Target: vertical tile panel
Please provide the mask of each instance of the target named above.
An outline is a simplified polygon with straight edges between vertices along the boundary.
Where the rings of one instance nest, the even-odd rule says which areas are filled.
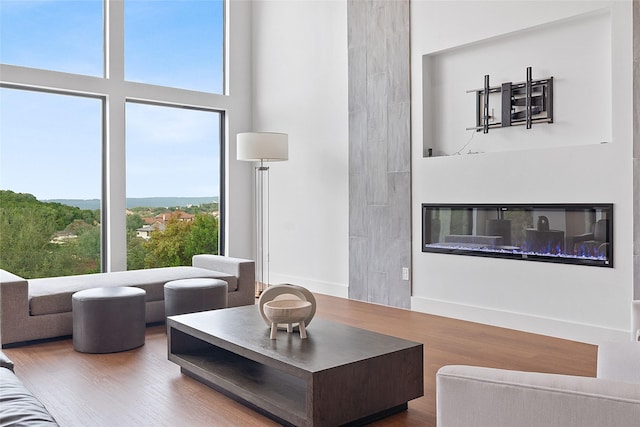
[[[391,224],[391,217],[390,213],[391,207],[388,205],[372,205],[367,208],[368,221],[369,225],[368,230],[369,231],[368,236],[376,242],[382,240],[391,238],[390,234]],[[375,260],[387,256],[383,248],[379,247],[379,245],[374,245],[377,251],[372,254]]]
[[[394,34],[402,32],[409,33],[410,4],[409,0],[394,0],[386,3],[387,11],[387,22],[386,28],[387,34]],[[403,49],[408,50],[405,46]]]
[[[410,172],[400,172],[396,173],[392,173],[388,175],[390,192],[388,215],[389,213],[389,228],[388,237],[395,239],[402,239],[411,241],[411,217],[410,212],[411,208],[410,189]]]
[[[367,270],[367,264],[369,243],[367,237],[350,237],[349,242],[349,298],[364,301],[368,301]]]
[[[386,74],[380,73],[376,74],[368,74],[366,85],[366,102],[368,129],[368,138],[371,140],[386,140],[387,134],[387,90],[388,90]]]
[[[389,305],[401,308],[410,309],[411,281],[402,280],[402,267],[411,267],[411,243],[410,239],[396,239],[391,241],[390,245],[394,254],[393,263],[389,269],[388,285],[390,290],[389,295]]]
[[[349,294],[350,298],[407,308],[410,306],[410,282],[401,280],[401,267],[410,267],[411,253],[410,159],[409,20],[409,0],[349,0],[347,6],[349,43],[350,179],[350,270]],[[359,113],[364,108],[365,120]]]
[[[367,179],[366,175],[353,169],[349,174],[349,237],[366,237],[368,234],[368,206],[366,198],[366,189]]]
[[[410,53],[406,48],[409,44],[409,32],[400,32],[390,35],[385,41],[387,52],[393,52],[393,55],[389,54],[386,66],[386,71],[388,75],[389,95],[389,102],[394,103],[410,101],[410,84],[408,76],[410,75]]]
[[[366,104],[367,100],[366,93],[367,74],[366,63],[366,46],[348,48],[348,63],[349,73],[348,86],[349,90],[348,97],[348,108],[349,112],[360,111],[366,111]]]
[[[365,173],[367,177],[366,200],[371,205],[383,205],[388,203],[387,162],[386,154],[387,152],[387,146],[384,139],[372,140],[371,138],[368,142],[368,147],[366,160]]]
[[[388,162],[388,172],[408,172],[410,169],[410,150],[411,146],[410,135],[410,101],[401,103],[391,104],[388,107],[388,127],[387,134],[388,150],[387,154]]]
[[[365,109],[349,113],[349,136],[350,140],[349,147],[349,236],[354,237],[363,237],[367,235],[366,209],[367,205],[367,182],[368,177],[365,170],[367,143],[367,122],[366,118],[367,114]]]
[[[347,5],[348,44],[348,48],[366,46],[367,38],[367,27],[366,22],[368,5],[366,1],[358,0],[348,0]]]
[[[367,16],[366,23],[367,27],[366,31],[367,37],[367,69],[369,75],[383,73],[385,72],[388,59],[385,41],[386,16],[387,8],[385,2],[381,1],[368,1]]]
[[[366,153],[368,149],[367,115],[366,110],[356,110],[349,113],[349,165],[351,172],[360,173],[358,174],[364,173],[366,164]]]
[[[388,282],[387,277],[387,273],[379,271],[371,271],[368,278],[369,284],[369,293],[367,301],[370,302],[379,304],[388,305],[389,297],[389,288],[387,285]]]
[[[370,204],[378,205],[387,203],[387,181],[386,177],[387,165],[387,104],[386,100],[387,86],[387,80],[384,74],[368,75],[367,88],[367,142],[365,172],[368,176],[367,199]]]

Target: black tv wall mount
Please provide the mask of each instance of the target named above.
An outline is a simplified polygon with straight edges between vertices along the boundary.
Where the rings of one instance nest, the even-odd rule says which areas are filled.
[[[468,90],[467,93],[476,93],[476,126],[465,129],[479,132],[488,133],[491,128],[507,127],[521,125],[526,125],[527,130],[531,128],[533,124],[542,123],[553,123],[553,77],[536,80],[532,80],[532,67],[526,67],[526,81],[517,83],[507,82],[500,85],[491,87],[489,83],[489,75],[484,75],[484,87],[480,89]],[[491,94],[501,94],[501,120],[497,121],[490,108],[489,99]]]

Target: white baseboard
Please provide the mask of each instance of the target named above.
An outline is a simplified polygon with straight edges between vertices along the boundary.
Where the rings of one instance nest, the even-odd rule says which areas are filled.
[[[609,328],[530,315],[487,308],[418,297],[411,297],[411,309],[414,311],[506,328],[597,345],[601,343],[615,341],[630,341],[630,331]]]
[[[270,283],[273,284],[285,283],[298,285],[306,288],[312,292],[343,298],[348,298],[348,286],[345,284],[340,284],[323,282],[302,277],[293,276],[274,273],[270,273]]]
[[[419,297],[413,296],[411,300],[411,310],[441,316],[533,333],[597,345],[605,342],[630,340],[630,332],[626,330],[615,329],[592,325],[513,312]],[[302,277],[281,274],[271,273],[270,280],[271,284],[288,283],[302,286],[313,292],[343,298],[348,298],[348,285],[342,284],[323,282]]]

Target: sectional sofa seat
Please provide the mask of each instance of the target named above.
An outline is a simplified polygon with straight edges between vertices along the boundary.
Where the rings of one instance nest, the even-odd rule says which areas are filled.
[[[4,270],[0,270],[0,334],[2,345],[72,334],[71,297],[77,291],[99,287],[122,286],[133,286],[146,290],[146,322],[151,323],[164,321],[164,284],[169,281],[190,278],[215,278],[227,281],[229,295],[228,306],[250,305],[255,303],[255,271],[254,262],[250,260],[212,255],[195,255],[191,266],[156,268],[152,269],[33,279],[27,280]]]

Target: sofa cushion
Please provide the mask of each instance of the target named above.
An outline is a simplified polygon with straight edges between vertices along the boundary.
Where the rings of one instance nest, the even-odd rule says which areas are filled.
[[[29,426],[56,426],[58,425],[53,417],[49,413],[42,403],[36,398],[32,394],[10,370],[5,368],[0,368],[0,418],[2,425]]]
[[[83,275],[33,279],[28,280],[30,315],[41,315],[68,312],[72,312],[72,301],[71,296],[77,291],[99,287],[131,286],[142,288],[147,292],[146,301],[162,301],[164,297],[164,284],[169,281],[188,278],[213,278],[225,280],[228,284],[228,292],[237,291],[237,280],[235,276],[202,268],[187,266],[169,267]]]

